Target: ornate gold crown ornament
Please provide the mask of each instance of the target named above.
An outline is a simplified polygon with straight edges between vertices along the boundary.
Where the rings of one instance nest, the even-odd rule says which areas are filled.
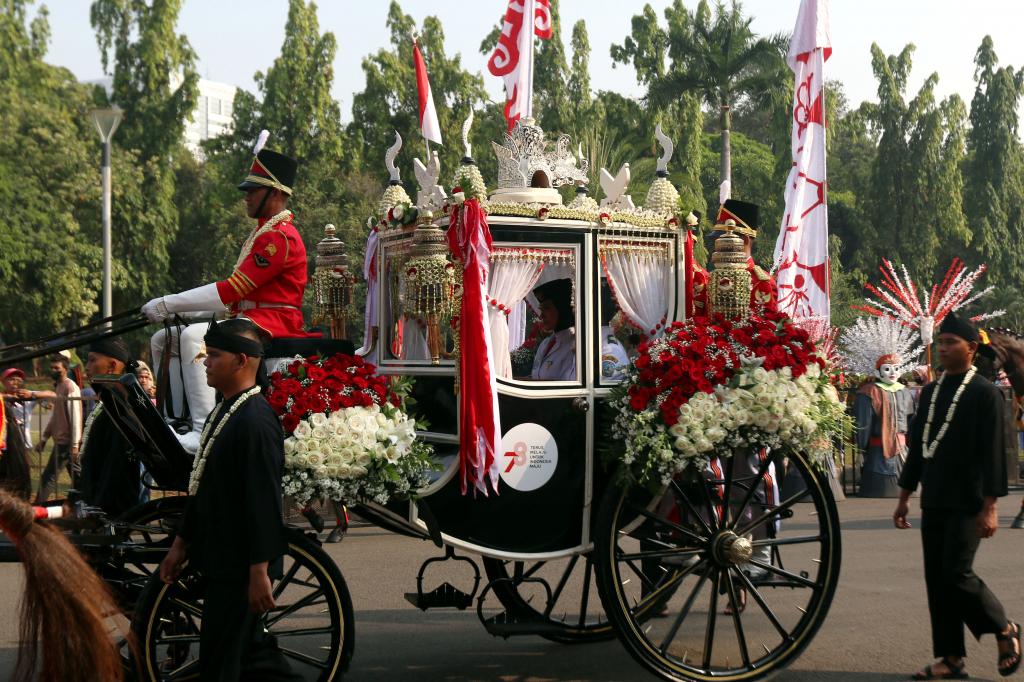
[[[314,298],[312,323],[329,322],[331,337],[337,339],[347,338],[346,329],[348,317],[353,311],[353,289],[357,278],[349,269],[344,242],[336,237],[336,227],[332,224],[327,224],[324,229],[325,236],[316,246],[317,253],[315,269],[312,278],[312,286]]]

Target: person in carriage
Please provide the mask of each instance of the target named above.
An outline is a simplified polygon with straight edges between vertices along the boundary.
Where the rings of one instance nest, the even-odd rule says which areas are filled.
[[[227,312],[230,317],[245,317],[272,338],[307,337],[301,306],[308,276],[306,249],[288,208],[298,168],[297,161],[278,152],[261,148],[266,136],[266,130],[260,136],[250,170],[238,187],[245,195],[246,213],[258,222],[243,244],[231,274],[225,279],[182,292],[152,299],[141,308],[151,322],[172,322],[179,314],[209,314]],[[208,326],[204,323],[190,324],[178,333],[169,326],[152,337],[152,355],[158,374],[158,407],[170,417],[188,414],[187,432],[178,437],[186,449],[196,453],[203,424],[214,405],[214,391],[206,385],[203,358],[203,338]],[[171,338],[178,336],[178,350],[174,352]]]

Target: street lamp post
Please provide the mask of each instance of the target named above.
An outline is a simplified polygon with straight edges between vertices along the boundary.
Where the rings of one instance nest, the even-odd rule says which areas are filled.
[[[103,259],[102,299],[102,317],[106,318],[112,316],[111,253],[111,139],[123,116],[123,110],[116,106],[111,108],[95,109],[90,110],[90,117],[98,132],[104,146],[102,164],[102,237]]]

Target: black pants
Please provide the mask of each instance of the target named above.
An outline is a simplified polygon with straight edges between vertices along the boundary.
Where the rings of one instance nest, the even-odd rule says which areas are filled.
[[[294,673],[278,647],[275,639],[264,631],[262,618],[250,612],[248,604],[248,583],[244,581],[212,581],[207,582],[204,598],[203,616],[200,637],[200,669],[202,682],[277,681],[302,680],[301,676]]]
[[[66,469],[71,480],[72,487],[76,487],[78,483],[78,476],[80,469],[80,464],[77,458],[71,456],[71,448],[69,444],[59,444],[55,442],[48,462],[40,478],[39,489],[37,495],[37,502],[44,502],[48,500],[56,488],[59,475],[59,469],[62,467]]]
[[[933,653],[936,657],[949,656],[962,656],[966,655],[963,627],[965,623],[976,639],[986,633],[1001,633],[1008,623],[1002,604],[973,571],[972,565],[980,541],[976,529],[976,514],[959,511],[924,509],[921,528],[928,601],[932,627]]]

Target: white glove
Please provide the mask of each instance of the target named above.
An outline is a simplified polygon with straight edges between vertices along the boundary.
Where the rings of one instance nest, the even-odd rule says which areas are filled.
[[[219,312],[226,308],[220,297],[216,283],[211,283],[183,292],[167,296],[162,299],[164,303],[166,312],[171,313],[200,312]]]
[[[155,323],[160,322],[167,318],[169,314],[163,297],[158,297],[151,300],[142,306],[141,311],[151,323]]]

